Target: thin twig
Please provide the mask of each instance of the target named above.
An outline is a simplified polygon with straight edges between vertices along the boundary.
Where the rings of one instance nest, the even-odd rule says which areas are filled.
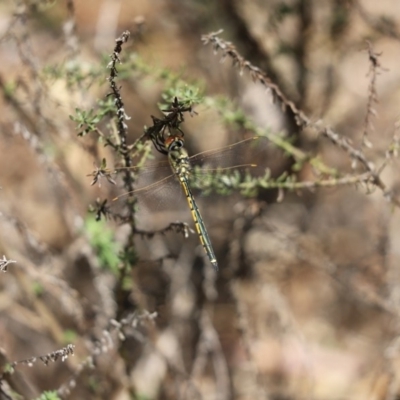
[[[377,77],[381,71],[385,70],[381,65],[379,58],[382,53],[376,53],[373,49],[372,45],[370,41],[366,41],[367,45],[367,49],[369,58],[370,66],[368,73],[371,76],[368,91],[367,110],[364,122],[364,127],[362,137],[362,145],[372,149],[372,143],[368,139],[368,133],[369,129],[374,130],[374,127],[372,121],[372,117],[376,116],[376,111],[373,107],[374,103],[378,103],[378,98],[376,86]]]
[[[233,44],[218,37],[222,30],[201,36],[204,44],[212,44],[215,51],[221,50],[222,54],[222,59],[228,57],[232,59],[233,65],[239,67],[240,73],[247,70],[253,80],[258,82],[271,91],[274,98],[280,101],[283,111],[287,106],[295,116],[298,124],[301,128],[307,127],[311,127],[324,136],[330,139],[337,146],[347,152],[351,159],[359,161],[363,166],[365,170],[371,174],[371,183],[380,189],[388,200],[398,207],[400,206],[400,201],[394,197],[391,191],[387,190],[386,186],[379,175],[383,169],[376,169],[374,163],[368,160],[364,153],[360,150],[358,150],[351,144],[349,140],[343,137],[330,128],[323,125],[321,121],[313,121],[292,102],[287,99],[277,85],[262,71],[241,56]]]

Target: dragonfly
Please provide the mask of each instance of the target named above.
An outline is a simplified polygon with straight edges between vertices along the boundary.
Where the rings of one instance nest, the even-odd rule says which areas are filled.
[[[183,137],[175,136],[166,137],[165,143],[168,153],[168,159],[172,170],[178,178],[187,200],[193,220],[195,224],[195,227],[204,250],[211,264],[217,272],[219,269],[215,254],[210,239],[200,212],[189,185],[189,180],[191,167],[188,153],[184,147]]]
[[[162,152],[168,156],[168,166],[172,174],[150,185],[134,190],[133,193],[140,195],[140,192],[146,191],[165,183],[174,175],[179,183],[189,206],[190,211],[200,242],[209,261],[215,271],[219,270],[218,262],[208,232],[191,188],[194,171],[192,161],[197,160],[206,160],[210,159],[214,162],[226,158],[227,154],[234,155],[236,150],[237,156],[235,161],[243,161],[249,155],[247,150],[258,141],[257,149],[261,142],[266,145],[267,139],[259,137],[253,137],[219,149],[203,152],[190,157],[185,147],[183,135],[169,135],[164,140],[163,144],[165,151]],[[257,164],[250,164],[246,163],[229,167],[221,168],[222,171],[233,169],[254,168]],[[149,170],[154,169],[151,166],[144,169]],[[160,168],[157,164],[154,168],[158,169]],[[118,200],[121,196],[114,198]]]

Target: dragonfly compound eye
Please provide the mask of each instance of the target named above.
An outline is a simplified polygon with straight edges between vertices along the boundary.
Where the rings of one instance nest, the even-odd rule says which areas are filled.
[[[174,140],[169,146],[169,151],[174,151],[183,148],[184,144],[183,140],[177,139],[179,140]]]

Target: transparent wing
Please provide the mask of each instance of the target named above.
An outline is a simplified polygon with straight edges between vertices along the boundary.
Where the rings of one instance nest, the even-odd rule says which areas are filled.
[[[194,173],[200,180],[202,175],[209,175],[212,171],[221,169],[240,170],[250,167],[258,166],[261,160],[260,155],[264,154],[269,142],[266,138],[258,137],[253,137],[233,144],[216,149],[199,153],[189,158]],[[142,192],[146,186],[150,190],[156,190],[157,184],[163,185],[167,183],[166,178],[172,175],[172,172],[166,156],[164,161],[155,163],[151,163],[139,168],[134,166],[129,169],[137,173],[136,185],[137,189],[135,192]],[[125,168],[117,168],[118,172]]]
[[[265,151],[268,145],[268,139],[260,137],[253,137],[224,147],[199,153],[193,156],[189,157],[192,168],[190,180],[192,190],[195,196],[209,195],[213,190],[212,182],[216,175],[234,175],[249,170],[256,172],[255,164],[259,165],[260,157]],[[137,171],[136,188],[133,193],[137,200],[140,213],[158,212],[176,210],[184,210],[188,214],[186,200],[177,177],[173,173],[167,159],[166,161],[147,165]],[[131,170],[136,171],[136,166]]]

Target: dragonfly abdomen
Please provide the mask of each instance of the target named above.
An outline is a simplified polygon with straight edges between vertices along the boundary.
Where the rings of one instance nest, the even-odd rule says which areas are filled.
[[[214,251],[212,247],[210,238],[204,224],[203,220],[196,202],[189,187],[187,178],[183,176],[178,176],[179,180],[183,189],[188,202],[191,214],[201,243],[208,257],[211,264],[212,264],[216,271],[218,271],[218,265]]]

